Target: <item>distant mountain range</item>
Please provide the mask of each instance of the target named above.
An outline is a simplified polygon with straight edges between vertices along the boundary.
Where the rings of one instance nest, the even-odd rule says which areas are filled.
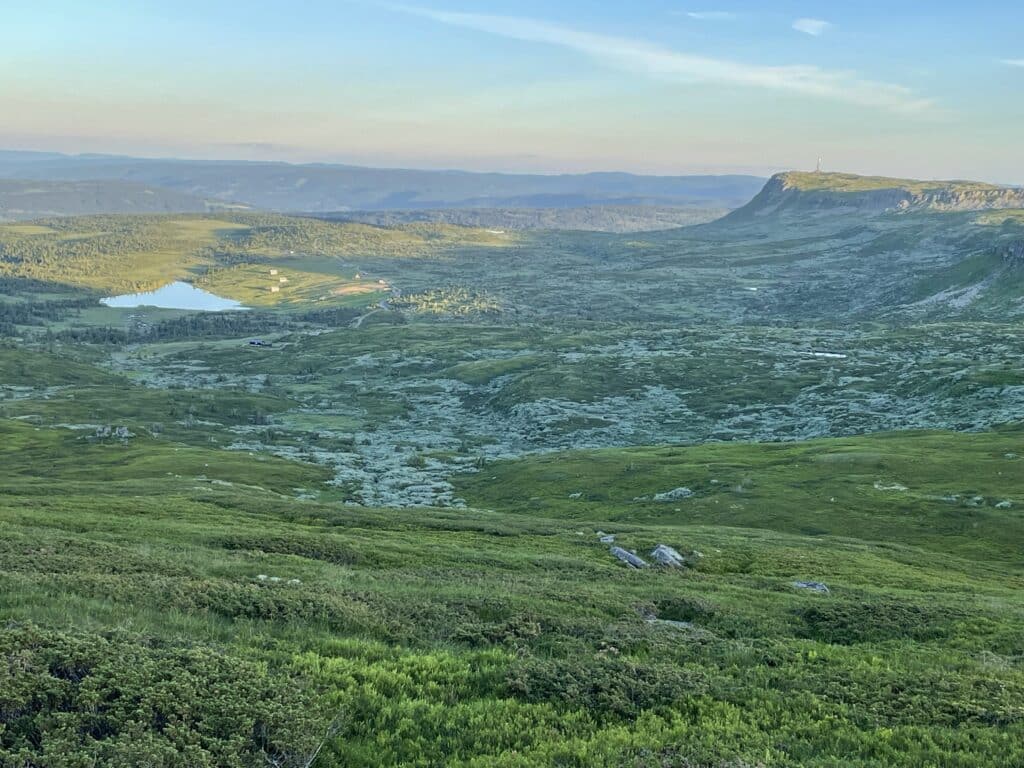
[[[527,175],[369,168],[341,165],[222,161],[159,160],[112,156],[0,151],[0,178],[48,181],[118,181],[169,190],[205,205],[208,201],[244,205],[271,211],[320,213],[325,212],[451,209],[557,209],[602,206],[642,206],[711,209],[734,209],[746,203],[763,187],[764,179],[752,176],[644,176],[622,173],[598,173],[559,175]]]
[[[157,186],[118,181],[57,181],[0,179],[0,221],[10,221],[74,215],[125,213],[173,213],[206,212],[224,207],[195,196]]]

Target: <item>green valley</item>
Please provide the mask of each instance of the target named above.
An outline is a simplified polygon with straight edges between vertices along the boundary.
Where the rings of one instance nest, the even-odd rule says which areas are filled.
[[[792,173],[772,180],[750,204],[714,222],[654,232],[503,231],[398,217],[365,223],[245,211],[47,218],[0,227],[0,766],[238,766],[760,768],[979,768],[1024,764],[1024,343],[1024,220],[1013,189]],[[236,312],[100,304],[108,296],[150,291],[177,280],[242,304]]]

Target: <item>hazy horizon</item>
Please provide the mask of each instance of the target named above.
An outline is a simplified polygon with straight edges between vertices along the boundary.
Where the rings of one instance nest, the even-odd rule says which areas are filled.
[[[611,171],[664,175],[746,173],[763,176],[779,170],[812,168],[819,154],[829,170],[888,176],[973,179],[1012,184],[1024,183],[1024,155],[1014,149],[1024,121],[1024,54],[1015,32],[1024,25],[1024,9],[1007,2],[979,2],[968,9],[950,1],[893,5],[872,0],[853,8],[825,8],[787,1],[692,4],[645,0],[626,10],[572,0],[553,8],[541,3],[486,0],[471,6],[446,3],[312,2],[298,15],[278,0],[211,8],[201,2],[115,2],[88,8],[63,0],[9,9],[0,36],[0,96],[8,107],[0,120],[0,145],[13,149],[203,159],[341,163],[381,167],[532,173]]]
[[[811,164],[801,167],[770,166],[729,169],[683,168],[676,172],[664,172],[607,168],[583,168],[572,170],[519,169],[484,166],[478,168],[450,165],[408,164],[339,159],[323,160],[318,159],[294,160],[219,155],[199,156],[91,151],[72,151],[0,146],[0,152],[13,152],[63,155],[69,158],[104,157],[114,160],[119,159],[161,162],[186,162],[260,163],[299,166],[355,167],[387,170],[535,176],[568,176],[598,174],[624,174],[652,177],[712,176],[748,176],[766,179],[780,173],[810,171],[815,169]],[[830,168],[823,162],[822,172],[831,173],[896,178],[909,178],[927,181],[976,181],[1015,187],[1024,186],[1024,182],[994,178],[936,176],[919,175],[911,176],[899,176],[884,171],[852,170],[844,168]]]

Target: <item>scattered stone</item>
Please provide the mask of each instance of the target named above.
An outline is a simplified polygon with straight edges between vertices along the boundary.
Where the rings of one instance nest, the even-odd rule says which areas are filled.
[[[875,489],[881,491],[896,491],[900,492],[909,490],[907,487],[899,483],[895,483],[888,485],[883,484],[881,481],[877,481],[873,484]]]
[[[653,497],[655,501],[664,502],[683,500],[691,497],[695,495],[691,489],[684,487],[680,487],[667,492],[657,494]]]
[[[583,494],[580,492],[576,492],[569,494],[568,498],[572,500],[577,500],[581,498]]]
[[[821,582],[809,581],[796,581],[791,585],[797,589],[806,590],[821,594],[829,594],[830,590],[828,586]]]
[[[998,509],[1011,509],[1014,503],[1008,500],[1002,500],[994,506]]]
[[[609,544],[614,543],[615,539],[614,535],[609,534],[600,537],[600,542],[602,543]]]
[[[1018,454],[1014,453],[1010,452],[1012,453],[1008,453],[1004,454],[1004,458],[1008,459],[1009,460],[1013,460],[1018,458]]]
[[[135,436],[127,427],[123,426],[112,427],[108,425],[96,427],[95,434],[96,439],[105,439],[114,438],[123,440],[127,440]]]
[[[610,553],[615,557],[628,566],[635,569],[641,569],[649,567],[648,563],[638,556],[619,547],[615,546],[610,548]]]
[[[651,552],[651,557],[657,562],[663,566],[677,568],[685,567],[687,563],[685,559],[678,551],[673,548],[663,544],[658,544]]]

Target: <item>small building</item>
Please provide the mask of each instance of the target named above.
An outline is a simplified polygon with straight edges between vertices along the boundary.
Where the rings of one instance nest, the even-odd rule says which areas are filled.
[[[279,272],[279,270],[277,269],[271,269],[270,271],[270,275],[273,276],[277,276]]]
[[[358,280],[363,278],[361,278],[361,273],[359,273],[357,272],[354,277],[354,279]]]
[[[272,293],[276,293],[280,292],[280,288],[278,285],[274,285],[270,287],[270,292]]]
[[[288,278],[284,277],[280,277],[279,280],[279,284],[284,284],[288,283]]]
[[[383,286],[387,285],[386,281],[384,279],[380,279],[377,281],[379,285]]]

